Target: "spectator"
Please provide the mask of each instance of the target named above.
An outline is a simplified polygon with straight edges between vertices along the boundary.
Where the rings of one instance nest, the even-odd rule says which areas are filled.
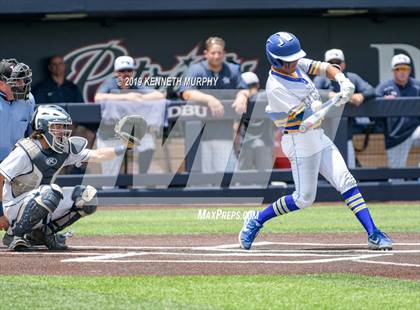
[[[263,92],[259,92],[260,85],[258,77],[254,72],[244,72],[241,76],[244,81],[248,86],[250,93],[250,97],[248,101],[247,110],[239,125],[240,148],[239,159],[239,170],[246,170],[255,169],[262,171],[272,169],[273,159],[272,151],[275,128],[272,121],[266,118],[259,119],[251,118],[255,105],[258,104],[258,98],[265,93]]]
[[[18,62],[16,59],[4,59],[0,61],[0,123],[2,127],[0,131],[0,163],[7,157],[14,147],[17,141],[26,136],[29,136],[31,132],[30,124],[35,104],[34,96],[30,93],[32,80],[32,71],[26,64]],[[8,223],[3,214],[3,209],[0,195],[0,230],[7,229]],[[0,184],[0,193],[2,188],[3,184]]]
[[[416,130],[420,124],[420,117],[390,117],[386,120],[385,139],[385,145],[387,153],[388,163],[388,167],[395,168],[405,167],[410,150],[416,135]],[[399,54],[392,57],[391,66],[393,75],[393,79],[380,83],[376,89],[377,96],[387,99],[394,99],[398,97],[416,97],[420,96],[420,81],[414,79],[410,77],[411,71],[411,61],[409,57],[403,54]]]
[[[57,103],[77,103],[84,102],[81,92],[74,83],[66,79],[66,66],[62,56],[58,55],[54,55],[49,58],[48,68],[50,75],[42,82],[35,87],[33,92],[37,103],[43,104],[48,103],[54,104]]]
[[[218,37],[211,37],[206,40],[204,54],[205,59],[190,66],[186,74],[187,78],[217,78],[216,82],[204,85],[188,86],[183,85],[180,90],[180,97],[185,100],[200,102],[208,106],[213,116],[217,118],[223,117],[224,113],[224,107],[220,100],[229,98],[216,98],[214,90],[234,90],[234,100],[232,106],[239,115],[246,111],[246,107],[249,95],[248,87],[241,78],[239,65],[231,63],[225,62],[225,41]],[[233,167],[229,167],[229,159],[232,153],[233,139],[233,120],[210,120],[207,121],[200,145],[201,145],[201,170],[206,173],[213,172],[224,172],[227,170],[233,170]]]
[[[127,56],[120,56],[115,59],[114,66],[114,72],[113,76],[106,80],[98,89],[94,99],[95,102],[118,101],[136,102],[139,103],[149,100],[165,99],[165,95],[160,92],[136,83],[130,83],[130,79],[134,76],[135,65],[133,57]],[[141,141],[140,146],[136,149],[139,153],[139,173],[145,173],[148,171],[155,149],[155,143],[152,133],[148,132]],[[110,125],[101,125],[98,133],[97,142],[99,148],[111,146],[116,146],[121,144],[121,140],[114,138],[114,124]],[[102,164],[102,173],[116,176],[120,170],[123,154],[112,160]]]
[[[331,49],[326,51],[324,57],[325,61],[338,67],[344,74],[355,86],[355,92],[351,97],[349,103],[354,106],[358,107],[365,101],[375,97],[375,90],[371,85],[358,75],[355,73],[346,71],[346,64],[343,51],[339,49]],[[373,123],[368,117],[357,117],[355,118],[349,118],[348,135],[348,148],[347,159],[349,168],[356,168],[356,160],[354,147],[352,141],[353,132],[357,129],[363,131],[367,125],[372,125]],[[316,76],[314,82],[316,88],[321,89],[329,90],[328,97],[330,98],[334,97],[339,92],[340,88],[339,84],[335,81],[332,81],[324,77]]]

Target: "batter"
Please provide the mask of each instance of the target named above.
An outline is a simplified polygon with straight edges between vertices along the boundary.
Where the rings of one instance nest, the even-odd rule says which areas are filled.
[[[266,85],[268,100],[267,113],[284,135],[282,139],[282,147],[285,154],[290,159],[295,187],[295,191],[290,195],[283,196],[260,212],[252,211],[248,213],[239,236],[239,241],[242,248],[250,249],[254,240],[265,222],[275,217],[306,208],[312,205],[316,197],[318,174],[319,172],[336,190],[340,192],[348,207],[355,215],[366,231],[368,236],[368,248],[374,250],[387,250],[392,249],[392,240],[376,227],[365,202],[358,188],[356,181],[348,169],[345,162],[338,149],[319,127],[320,123],[311,130],[301,134],[299,127],[303,119],[320,109],[322,104],[320,95],[308,75],[318,75],[337,81],[340,86],[340,98],[336,105],[340,106],[348,102],[355,89],[354,85],[344,75],[338,68],[325,62],[315,61],[305,58],[306,54],[301,48],[299,40],[292,33],[278,32],[269,37],[266,44],[266,54],[271,67]]]

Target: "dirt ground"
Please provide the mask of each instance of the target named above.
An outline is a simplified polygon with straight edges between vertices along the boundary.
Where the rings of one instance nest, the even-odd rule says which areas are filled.
[[[61,252],[54,252],[39,248],[26,252],[10,252],[4,247],[0,247],[0,274],[102,275],[213,275],[288,274],[349,273],[420,280],[420,234],[410,233],[392,234],[395,244],[394,251],[367,251],[366,238],[364,234],[347,233],[321,234],[305,234],[262,234],[249,252],[239,248],[236,235],[229,234],[225,235],[122,236],[104,237],[74,237],[68,239],[69,250]]]

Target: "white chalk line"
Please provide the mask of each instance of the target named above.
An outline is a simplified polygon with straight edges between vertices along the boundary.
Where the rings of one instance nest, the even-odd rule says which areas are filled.
[[[257,242],[253,243],[253,247],[269,245],[279,245],[294,246],[292,245],[301,246],[318,246],[333,247],[344,246],[342,247],[349,246],[367,246],[367,242],[365,243],[338,243],[334,244],[328,243],[322,243],[300,242],[277,242],[263,241],[261,242]],[[239,247],[238,246],[238,243],[228,244],[210,247],[213,248],[226,249]],[[394,243],[394,246],[420,246],[420,243]],[[205,247],[200,247],[203,248],[207,248]]]
[[[356,261],[361,263],[376,264],[387,265],[398,266],[413,267],[420,268],[420,264],[402,263],[391,262],[377,261],[373,261],[361,259]]]
[[[71,249],[90,250],[208,250],[215,251],[232,250],[236,251],[241,250],[238,243],[232,244],[226,244],[211,246],[140,246],[71,246]],[[256,242],[253,244],[253,248],[268,245],[285,245],[289,246],[293,245],[298,246],[323,246],[327,247],[348,246],[367,246],[367,243],[355,244],[335,244],[313,243],[299,243],[277,242],[272,242],[265,241],[261,242]],[[257,250],[260,251],[322,251],[334,251],[338,252],[347,251],[370,251],[372,250],[356,249],[344,249],[330,250],[320,249],[296,250],[290,249],[292,250]],[[420,246],[420,243],[394,243],[395,246]],[[245,252],[250,252],[254,250],[242,250]]]
[[[198,256],[205,257],[325,257],[323,258],[337,257],[341,258],[344,256],[339,254],[331,255],[333,254],[299,253],[193,253],[171,252],[130,252],[128,253],[122,253],[106,254],[98,256],[92,257],[69,259],[62,260],[62,262],[81,262],[101,260],[106,260],[116,258],[128,257],[141,256],[185,256],[194,257]],[[346,257],[352,258],[359,258],[361,255],[346,255]],[[382,256],[387,254],[376,253],[376,256]]]
[[[117,263],[152,263],[156,264],[161,263],[185,263],[192,264],[190,263],[218,264],[283,264],[315,264],[336,262],[345,261],[358,261],[358,259],[364,259],[381,256],[388,256],[392,254],[377,254],[375,255],[363,255],[356,257],[342,257],[326,259],[317,259],[301,261],[292,261],[288,260],[284,261],[280,260],[275,261],[259,260],[181,260],[159,259],[155,260],[147,259],[121,260],[111,259],[107,259],[95,260],[95,257],[84,258],[83,260],[79,259],[68,259],[61,262],[74,262]]]
[[[0,257],[3,256],[26,256],[24,255],[31,256],[82,256],[80,255],[87,256],[99,256],[103,254],[104,253],[98,252],[77,252],[59,251],[55,252],[41,251],[34,251],[18,252],[6,251],[0,253]]]
[[[366,244],[333,244],[317,243],[275,242],[263,241],[254,243],[253,250],[246,250],[240,249],[237,243],[233,244],[222,244],[222,245],[194,247],[188,246],[73,246],[69,249],[82,250],[87,250],[89,251],[71,252],[2,252],[0,255],[11,256],[15,255],[50,256],[80,256],[76,258],[69,258],[61,260],[61,262],[71,263],[72,262],[92,262],[96,263],[100,262],[121,263],[195,263],[218,264],[222,263],[231,264],[307,264],[328,263],[340,261],[351,261],[363,263],[389,265],[413,267],[420,267],[418,264],[388,262],[367,260],[369,258],[375,258],[383,256],[391,256],[395,254],[419,254],[420,250],[395,250],[387,252],[381,252],[364,249],[338,249],[334,250],[322,249],[310,249],[306,250],[298,249],[280,249],[276,250],[260,249],[260,250],[254,248],[269,245],[302,246],[323,246],[327,247],[342,246],[366,246]],[[322,259],[302,260],[229,260],[190,259],[186,260],[178,259],[120,259],[137,256],[173,256],[204,257],[322,257]],[[125,250],[130,252],[123,253],[119,252],[113,253],[90,252],[96,250],[111,250],[118,251]],[[420,243],[395,243],[396,246],[418,246]],[[203,251],[203,253],[193,253],[177,252],[175,251]],[[138,252],[140,250],[158,251],[160,252]],[[219,253],[205,253],[211,251]]]

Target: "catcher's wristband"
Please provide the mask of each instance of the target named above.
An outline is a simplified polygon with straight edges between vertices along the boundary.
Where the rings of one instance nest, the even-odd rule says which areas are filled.
[[[118,147],[114,147],[114,151],[117,156],[119,156],[124,155],[126,151],[126,147],[124,146],[116,146]]]

